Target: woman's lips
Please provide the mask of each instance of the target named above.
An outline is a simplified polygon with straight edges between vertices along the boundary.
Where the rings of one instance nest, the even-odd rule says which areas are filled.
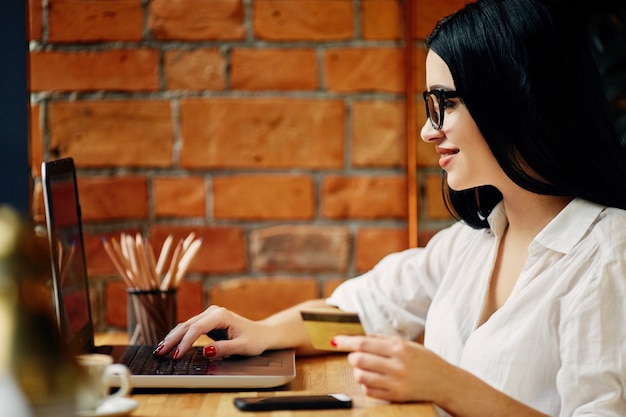
[[[440,155],[439,164],[441,168],[445,168],[452,160],[454,157],[459,151],[459,149],[453,148],[446,148],[438,146],[436,148],[436,152]]]

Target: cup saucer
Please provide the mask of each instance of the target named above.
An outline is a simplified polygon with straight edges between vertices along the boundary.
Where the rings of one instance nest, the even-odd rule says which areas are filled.
[[[137,401],[130,398],[120,397],[114,397],[106,400],[95,410],[77,412],[75,417],[120,417],[129,415],[134,410],[138,407],[139,403]]]

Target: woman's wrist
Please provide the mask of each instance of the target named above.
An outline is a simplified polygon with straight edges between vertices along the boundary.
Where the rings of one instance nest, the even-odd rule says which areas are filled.
[[[300,312],[303,307],[318,307],[326,305],[323,299],[319,300],[312,300],[295,306],[257,322],[258,325],[262,326],[263,337],[266,349],[273,349],[294,348],[298,350],[300,354],[311,354],[313,350],[310,344],[309,338],[303,323]]]

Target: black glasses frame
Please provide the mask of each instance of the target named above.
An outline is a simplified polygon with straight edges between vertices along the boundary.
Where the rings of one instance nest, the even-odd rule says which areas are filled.
[[[426,114],[432,126],[436,130],[440,130],[443,125],[445,110],[445,100],[451,98],[460,98],[461,94],[460,92],[453,90],[433,89],[435,90],[423,91],[423,97],[425,102]],[[431,111],[430,104],[431,102],[429,98],[430,94],[437,98],[438,112],[434,107]],[[437,120],[433,120],[433,112]]]

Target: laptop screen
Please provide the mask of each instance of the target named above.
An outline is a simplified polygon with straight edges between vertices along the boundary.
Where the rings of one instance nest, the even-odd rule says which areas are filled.
[[[93,331],[89,301],[85,259],[83,247],[82,231],[74,162],[71,158],[42,163],[42,174],[47,225],[52,263],[56,315],[62,337],[74,352],[87,352],[93,347]]]

